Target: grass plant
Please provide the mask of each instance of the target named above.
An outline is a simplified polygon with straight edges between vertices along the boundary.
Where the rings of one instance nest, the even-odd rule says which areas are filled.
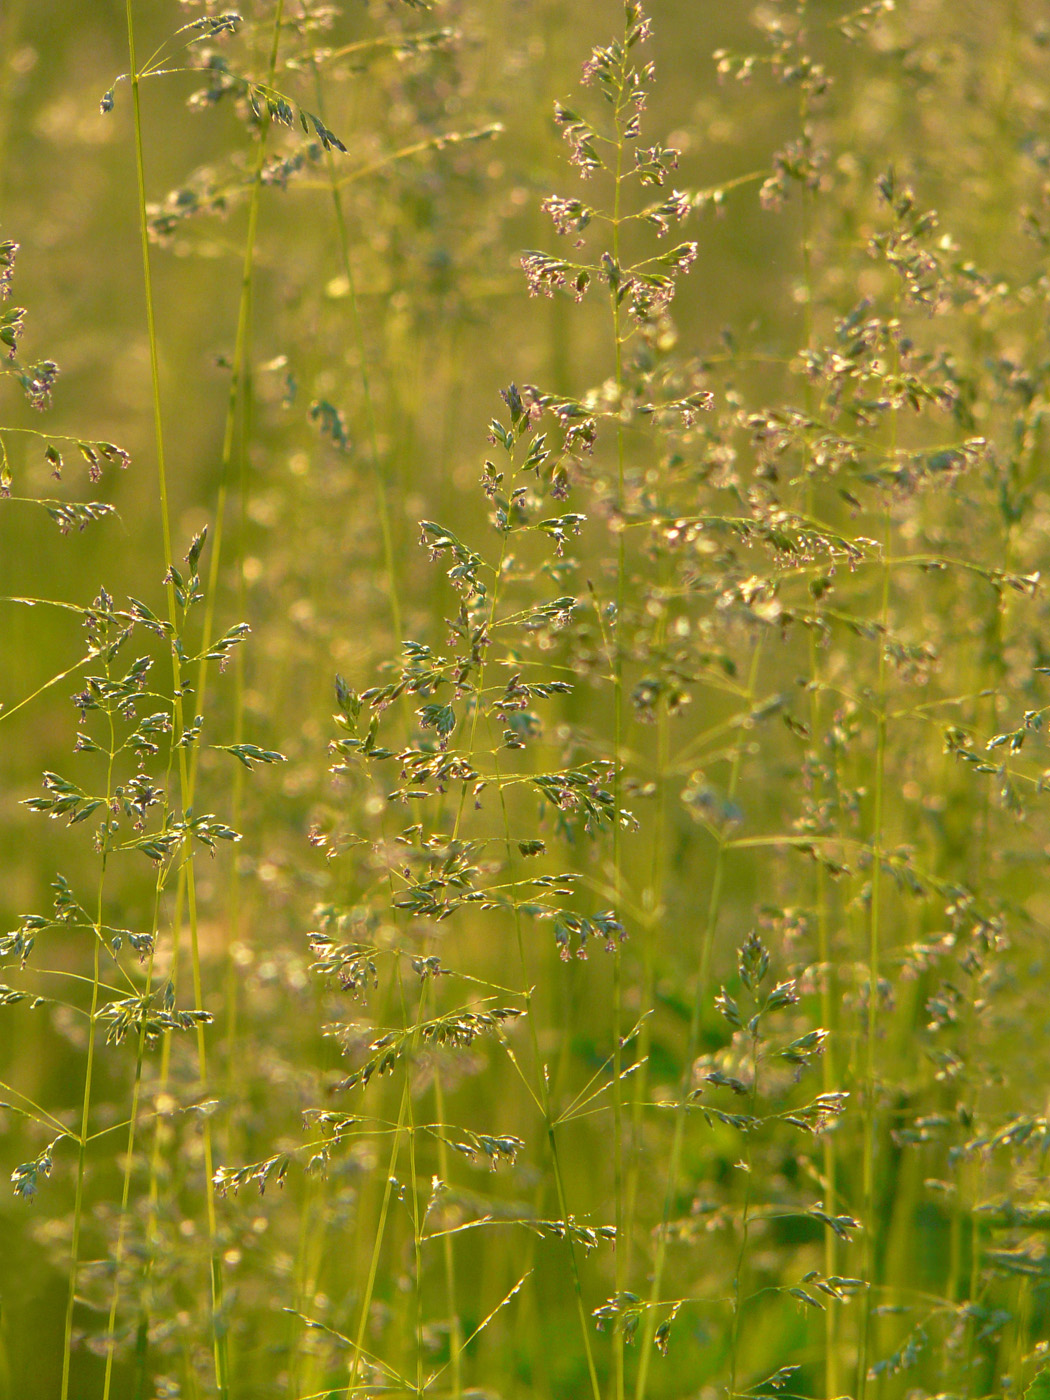
[[[14,6],[0,20],[0,861],[0,1142],[14,1189],[0,1211],[0,1397],[493,1397],[781,1400],[1046,1400],[1048,1299],[1044,1013],[1046,817],[1047,259],[1046,24],[1035,3],[962,16],[954,5],[775,0],[738,11],[591,0],[574,9],[515,0],[250,0],[239,13],[199,0],[147,7],[128,0],[118,16]]]

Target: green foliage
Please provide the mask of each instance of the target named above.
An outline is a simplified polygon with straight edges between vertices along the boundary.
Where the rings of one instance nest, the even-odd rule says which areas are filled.
[[[14,4],[0,16],[0,754],[0,1142],[13,1189],[0,1209],[0,1393],[75,1395],[646,1397],[1047,1397],[1045,938],[1048,450],[1046,25],[1035,4],[990,9],[778,0],[746,9],[541,0],[374,0],[352,6],[253,0],[240,14],[186,1],[95,15]]]

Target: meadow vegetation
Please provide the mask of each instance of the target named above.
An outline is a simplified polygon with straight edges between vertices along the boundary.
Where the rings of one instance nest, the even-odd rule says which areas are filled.
[[[773,0],[724,8],[682,0],[247,0],[236,13],[206,0],[42,6],[9,0],[0,19],[0,1153],[12,1188],[0,1205],[0,1397],[447,1397],[451,1399],[1048,1400],[1047,805],[1050,302],[1050,24],[1037,0]]]

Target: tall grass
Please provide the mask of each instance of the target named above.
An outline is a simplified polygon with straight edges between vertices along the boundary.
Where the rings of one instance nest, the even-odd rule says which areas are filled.
[[[53,16],[16,6],[0,22],[0,369],[0,739],[3,743],[0,1136],[15,1190],[0,1214],[0,1395],[678,1397],[1040,1396],[1046,1382],[1044,888],[1047,281],[1046,33],[1037,6],[962,16],[949,4],[848,6],[772,0],[749,15],[596,0],[578,9],[458,0],[138,6],[76,18],[65,50]]]

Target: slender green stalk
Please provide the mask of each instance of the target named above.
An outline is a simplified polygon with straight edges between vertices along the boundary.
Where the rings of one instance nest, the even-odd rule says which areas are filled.
[[[252,310],[261,189],[271,119],[267,115],[261,121],[252,173],[234,345],[220,459],[219,487],[216,501],[202,629],[201,655],[196,684],[196,706],[204,714],[209,672],[205,655],[214,633],[232,462],[236,443],[239,462],[239,549],[243,551],[245,513],[247,502],[247,453],[250,436],[251,347]],[[236,1052],[238,1000],[238,980],[231,947],[240,924],[241,891],[238,864],[235,858],[230,865],[225,927],[227,931],[224,989],[227,1103],[233,1102],[233,1077],[240,1060]],[[245,678],[243,653],[239,648],[234,658],[234,743],[243,740]],[[275,83],[285,0],[276,0],[267,66],[266,86],[272,88]],[[230,807],[232,823],[237,828],[243,803],[244,773],[239,764],[233,776]],[[201,749],[194,745],[190,766],[189,803],[193,803]],[[238,569],[238,613],[243,617],[245,593],[243,571]],[[228,1118],[228,1138],[233,1119]]]
[[[347,288],[352,332],[357,352],[362,400],[365,410],[369,459],[372,473],[376,513],[379,521],[386,589],[395,646],[401,643],[403,628],[397,566],[387,484],[383,468],[367,346],[351,256],[349,232],[333,151],[326,149],[326,168],[337,232],[341,267]],[[353,1396],[389,1207],[390,1187],[407,1115],[412,1183],[412,1202],[414,1231],[417,1389],[422,1385],[422,1261],[416,1163],[416,1135],[410,1089],[409,1067],[391,1154],[391,1165],[383,1198],[360,1320],[347,1395]],[[452,1378],[456,1400],[461,1393],[461,1327],[455,1303],[456,1292],[452,1240],[446,1235],[443,1246],[446,1291],[452,1315]],[[318,112],[323,112],[325,107],[320,68],[315,55],[311,55]],[[412,715],[406,694],[400,702],[407,739],[412,730]],[[447,1180],[447,1146],[439,1142],[439,1164]],[[440,1085],[435,1071],[436,1094],[440,1100]],[[439,1121],[444,1117],[438,1108]]]
[[[463,1328],[458,1306],[453,1241],[450,1233],[445,1232],[442,1239],[443,1262],[446,1284],[446,1300],[449,1313],[449,1329],[451,1380],[451,1400],[462,1400],[462,1372]],[[446,1123],[444,1095],[439,1066],[435,1065],[433,1074],[436,1118],[440,1124]],[[450,1162],[447,1142],[443,1133],[438,1136],[438,1165],[442,1180],[447,1182],[450,1178]]]
[[[613,855],[613,889],[616,918],[620,917],[623,889],[622,829],[621,825],[624,709],[623,702],[623,618],[626,596],[626,568],[625,537],[622,518],[625,504],[625,449],[622,399],[624,384],[621,309],[617,286],[610,287],[617,396],[617,542],[616,609],[612,663],[614,696]],[[620,944],[613,950],[613,1160],[616,1242],[616,1290],[619,1295],[626,1288],[628,1256],[625,1238],[622,1049],[623,1027],[623,958]],[[620,266],[625,143],[623,128],[624,95],[622,82],[614,113],[616,144],[614,205],[612,225],[612,254],[616,267]],[[613,1337],[616,1400],[625,1400],[625,1338],[623,1328],[616,1328]]]
[[[139,1321],[136,1344],[136,1376],[134,1400],[141,1400],[145,1396],[148,1379],[147,1373],[151,1283],[154,1262],[159,1250],[160,1177],[164,1144],[164,1116],[159,1110],[160,1098],[167,1093],[170,1080],[172,1040],[170,1029],[162,1037],[155,1095],[155,1107],[147,1193],[147,1208],[145,1232],[147,1249],[142,1295],[148,1300]],[[168,980],[173,988],[177,985],[180,945],[178,934],[182,926],[185,880],[180,866],[177,882],[172,924],[174,930],[171,965],[168,970]],[[169,751],[165,790],[170,792],[174,751],[173,746]],[[163,871],[158,879],[158,900],[163,883]]]
[[[837,1087],[837,1054],[838,1000],[836,994],[836,967],[830,934],[829,903],[831,893],[826,864],[818,862],[814,878],[818,960],[820,967],[820,1007],[821,1025],[830,1032],[821,1059],[822,1091],[831,1094]],[[840,1309],[832,1304],[825,1309],[824,1323],[825,1329],[824,1382],[827,1399],[832,1400],[840,1394]],[[823,731],[823,707],[821,702],[819,642],[812,632],[809,641],[810,665],[810,700],[809,717],[811,750],[818,770],[823,766],[816,746]],[[838,1212],[838,1150],[835,1132],[822,1134],[821,1148],[823,1208],[832,1217]],[[824,1233],[824,1274],[829,1278],[839,1275],[839,1240],[834,1231],[827,1229]],[[819,781],[818,774],[814,774],[814,785]]]
[[[142,1070],[144,1055],[145,1025],[140,1034],[140,1046],[136,1061],[136,1068],[130,1112],[117,1241],[114,1253],[114,1278],[108,1317],[106,1344],[106,1364],[103,1391],[103,1400],[109,1400],[111,1389],[116,1340],[115,1332],[120,1296],[120,1277],[125,1257],[125,1247],[136,1132],[141,1092]]]
[[[838,1018],[835,979],[836,966],[830,937],[829,916],[830,883],[825,865],[819,862],[815,880],[818,959],[821,967],[820,984],[821,1025],[830,1032],[822,1057],[822,1091],[831,1094],[837,1087],[837,1049],[835,1040]],[[827,1400],[832,1400],[840,1394],[840,1344],[839,1309],[832,1304],[825,1310],[825,1355],[824,1377]],[[838,1211],[838,1152],[835,1133],[823,1133],[821,1148],[823,1187],[823,1209],[833,1217]],[[834,1230],[824,1230],[824,1270],[826,1278],[839,1275],[839,1242]],[[822,719],[818,688],[814,686],[811,696],[810,727],[814,740],[821,731]],[[812,658],[812,675],[816,678],[817,666],[815,653]],[[816,648],[815,639],[811,639],[811,647]]]
[[[674,1125],[662,1217],[657,1240],[656,1255],[649,1298],[645,1313],[635,1391],[636,1400],[641,1400],[646,1393],[649,1369],[666,1260],[671,1217],[677,1195],[681,1172],[692,1070],[699,1051],[703,1016],[709,996],[710,967],[715,935],[721,913],[729,832],[723,828],[718,833],[706,918],[702,934],[696,985],[693,1000],[682,1081],[674,1115]],[[738,791],[743,755],[741,741],[733,751],[726,799],[732,804]],[[755,695],[762,649],[761,638],[753,646],[748,681],[747,700],[750,707]]]
[[[201,654],[196,683],[195,700],[199,713],[205,713],[209,663],[205,656],[214,635],[229,487],[235,444],[239,460],[239,545],[243,553],[245,511],[247,504],[247,453],[250,434],[251,339],[253,293],[261,188],[271,119],[267,116],[261,120],[251,181],[234,346],[220,460],[219,487],[216,501],[202,629]],[[241,893],[238,863],[235,858],[230,865],[226,920],[225,1035],[227,1102],[232,1103],[233,1077],[240,1060],[236,1052],[238,981],[231,947],[240,924]],[[245,677],[243,652],[239,648],[235,656],[234,743],[243,739]],[[285,0],[277,0],[267,65],[267,87],[275,84]],[[244,773],[239,764],[232,780],[231,820],[237,828],[243,803]],[[187,806],[193,803],[201,748],[194,745],[191,757]],[[243,569],[238,569],[238,603],[243,617],[244,591]],[[237,432],[238,420],[241,429],[239,442]]]
[[[559,1153],[546,1080],[542,1085],[544,1096],[543,1107],[556,1187],[560,1215],[567,1225],[566,1235],[569,1251],[577,1310],[584,1346],[591,1392],[595,1400],[600,1400],[600,1390],[590,1332],[590,1326],[584,1302],[576,1248],[568,1228],[570,1217],[565,1186],[565,1177]]]
[[[591,1338],[591,1324],[586,1310],[576,1248],[569,1226],[570,1219],[564,1173],[558,1149],[548,1070],[543,1062],[533,1009],[532,988],[528,972],[519,900],[514,898],[515,933],[522,978],[522,997],[525,1004],[525,1017],[530,1029],[533,1054],[539,1085],[538,1100],[543,1118],[551,1157],[560,1216],[566,1225],[566,1241],[569,1254],[577,1312],[586,1358],[593,1400],[602,1400]],[[509,817],[498,759],[498,751],[494,751],[495,774],[503,818],[508,861],[511,857],[511,841]]]
[[[112,710],[107,712],[109,745],[104,813],[106,825],[103,840],[93,936],[93,968],[84,1083],[82,1094],[80,1130],[79,1134],[68,1289],[64,1322],[61,1400],[68,1400],[70,1383],[73,1339],[73,1320],[80,1261],[80,1242],[82,1226],[88,1133],[92,1096],[98,1008],[100,991],[100,955],[103,944],[104,897],[110,842],[108,822],[113,791],[113,775],[117,744]]]
[[[877,1275],[875,1199],[876,1195],[876,1160],[879,1120],[877,1067],[878,1063],[879,991],[882,936],[882,876],[887,743],[887,671],[892,567],[893,516],[889,499],[884,506],[881,553],[878,645],[879,649],[875,703],[876,728],[871,826],[871,872],[868,933],[868,992],[863,1116],[862,1207],[863,1224],[862,1275],[868,1287],[862,1301],[856,1380],[857,1400],[865,1400],[874,1340],[874,1292],[879,1282]],[[902,302],[899,284],[894,295],[893,349],[891,357],[892,375],[899,380],[901,364],[899,313]],[[898,452],[899,411],[894,402],[888,413],[888,451],[891,462]]]
[[[332,149],[326,149],[327,170],[338,237],[341,264],[347,287],[352,329],[360,370],[362,396],[366,417],[369,457],[373,478],[376,509],[380,528],[388,601],[395,644],[399,646],[403,636],[402,616],[388,488],[382,465],[374,400],[368,366],[369,360],[350,248],[349,232]],[[318,65],[313,61],[318,107],[323,110],[323,96]]]
[[[154,430],[164,552],[169,565],[174,562],[165,453],[157,335],[149,245],[139,73],[136,62],[132,0],[125,0],[130,76],[133,100],[135,154],[139,200],[139,216],[150,360]],[[205,1115],[202,1132],[206,1175],[205,1186],[210,1262],[213,1351],[216,1383],[221,1400],[226,1400],[228,1392],[228,1350],[223,1311],[223,1289],[220,1258],[216,1238],[215,1196],[210,1119]],[[194,873],[192,853],[186,848],[183,865],[190,925],[195,1005],[203,1005]],[[179,651],[172,648],[174,736],[177,743],[184,731],[183,692]],[[186,746],[179,745],[179,771],[184,813],[193,798]],[[197,1026],[198,1068],[202,1090],[207,1083],[206,1047],[203,1024]],[[174,585],[169,573],[166,584],[169,621],[178,636],[179,618]]]
[[[378,1224],[373,1246],[366,1286],[362,1297],[359,1320],[346,1390],[346,1400],[356,1400],[358,1393],[358,1379],[365,1337],[369,1319],[381,1252],[386,1229],[399,1152],[408,1116],[411,1091],[410,1074],[406,1072],[386,1176]]]
[[[814,877],[818,959],[820,966],[820,1024],[830,1032],[822,1057],[822,1091],[829,1094],[837,1088],[837,1049],[835,1037],[838,1018],[838,1000],[835,994],[835,966],[830,938],[829,917],[830,882],[825,864],[818,861]],[[813,262],[814,191],[804,181],[800,192],[804,346],[810,352],[816,347]],[[815,628],[809,634],[810,702],[809,709],[810,743],[817,771],[813,776],[814,787],[819,783],[826,793],[829,787],[821,772],[824,766],[817,747],[823,732],[823,711],[820,678],[820,641]],[[827,1400],[832,1400],[840,1394],[840,1309],[833,1305],[824,1309],[825,1350],[824,1361],[824,1383]],[[838,1186],[838,1152],[836,1135],[830,1132],[822,1134],[823,1209],[831,1216],[837,1212]],[[838,1276],[839,1239],[835,1232],[827,1228],[824,1232],[824,1277]],[[806,133],[810,120],[810,95],[807,83],[800,86],[799,107],[800,129]],[[805,510],[810,519],[816,518],[816,489],[812,472],[806,471]],[[807,375],[804,389],[807,414],[812,420],[815,408],[813,380]],[[799,17],[802,28],[796,39],[800,46],[806,43],[807,0],[800,0]]]
[[[569,1218],[564,1178],[558,1152],[548,1073],[543,1061],[532,1006],[532,990],[527,968],[519,902],[514,899],[514,917],[516,940],[522,973],[522,997],[525,1008],[525,1019],[530,1029],[534,1064],[539,1083],[539,1095],[534,1094],[543,1116],[551,1157],[561,1218],[567,1223]],[[566,1240],[570,1258],[578,1317],[587,1360],[589,1377],[594,1400],[600,1400],[600,1390],[574,1241],[567,1228]],[[474,697],[471,729],[468,744],[468,757],[475,753],[485,682],[486,660],[483,656]],[[498,749],[493,749],[496,786],[500,800],[508,862],[512,857],[511,832],[504,785],[498,759]],[[503,531],[499,560],[496,566],[489,611],[489,626],[495,620],[507,553],[508,533]],[[463,781],[452,840],[458,836],[464,811],[468,784]]]
[[[422,1395],[424,1342],[423,1331],[423,1280],[422,1235],[419,1196],[419,1176],[417,1162],[417,1130],[411,1094],[409,1091],[407,1107],[407,1131],[410,1168],[409,1172],[410,1210],[412,1223],[414,1284],[413,1297],[414,1321],[413,1331],[416,1395]],[[404,1023],[408,1024],[409,1015],[399,957],[396,963],[396,976]],[[406,1082],[410,1083],[411,1065],[410,1061],[406,1071]]]
[[[863,1276],[868,1286],[862,1304],[856,1380],[857,1400],[865,1400],[873,1339],[873,1292],[876,1286],[875,1215],[876,1155],[878,1124],[877,1048],[882,928],[882,862],[884,847],[884,809],[887,738],[887,633],[889,617],[891,571],[890,558],[892,521],[888,505],[885,512],[880,610],[879,650],[871,848],[871,886],[868,929],[868,992],[864,1086],[862,1186],[863,1238]]]
[[[243,418],[245,411],[245,382],[250,374],[250,331],[262,172],[265,162],[266,146],[271,120],[267,116],[261,123],[252,172],[234,347],[221,450],[219,480],[206,591],[200,662],[196,682],[196,703],[200,712],[204,712],[209,667],[205,655],[213,637],[220,571],[223,555],[224,529],[239,407]],[[267,71],[267,86],[272,87],[275,81],[285,0],[277,0]],[[201,748],[195,745],[191,760],[188,802],[192,803]],[[242,506],[243,494],[244,443],[240,452],[242,471]]]
[[[143,1014],[136,1050],[135,1072],[125,1154],[118,1236],[114,1253],[114,1275],[107,1329],[106,1364],[103,1392],[103,1400],[110,1398],[116,1341],[115,1332],[120,1299],[121,1273],[124,1262],[131,1188],[147,1039],[147,1021],[146,1008],[152,993],[156,948],[160,917],[160,901],[163,885],[163,873],[158,877],[155,895],[151,946],[146,972],[144,989],[141,994],[143,1002]]]
[[[670,765],[670,717],[666,702],[661,702],[657,716],[657,759],[654,777],[657,788],[649,880],[642,896],[644,918],[641,925],[642,938],[643,976],[641,1007],[646,1011],[654,1005],[655,977],[653,941],[664,911],[663,894],[666,877],[666,847],[668,835],[668,776]],[[644,1165],[642,1146],[643,1113],[648,1094],[651,1038],[651,1017],[647,1016],[640,1029],[635,1058],[639,1066],[632,1079],[635,1088],[632,1109],[632,1156],[627,1175],[625,1218],[625,1239],[621,1248],[626,1257],[625,1275],[631,1278],[640,1179]],[[657,623],[656,648],[663,646],[666,636],[666,608]]]
[[[382,546],[387,594],[394,640],[397,644],[403,636],[401,607],[388,491],[382,465],[368,354],[350,250],[349,233],[333,151],[326,149],[328,183],[335,217],[342,271],[346,282],[351,315],[351,324],[358,355],[362,396],[366,417],[368,446]],[[380,1251],[389,1207],[390,1184],[407,1115],[409,1119],[416,1266],[417,1350],[417,1386],[421,1383],[422,1350],[421,1335],[421,1291],[422,1269],[415,1156],[416,1143],[413,1112],[406,1071],[406,1085],[391,1153],[391,1166],[384,1195],[358,1331],[347,1395],[351,1396],[355,1388]],[[446,1237],[444,1248],[446,1287],[453,1316],[453,1382],[457,1398],[461,1387],[461,1347],[455,1344],[461,1333],[455,1302],[455,1279],[451,1240]],[[318,112],[325,111],[320,69],[315,55],[311,55]],[[411,712],[406,696],[401,701],[406,731],[411,732]],[[438,1151],[443,1173],[447,1172],[447,1149],[442,1143]]]
[[[302,1350],[297,1344],[300,1323],[298,1315],[313,1312],[318,1286],[318,1279],[324,1255],[325,1235],[323,1212],[326,1194],[323,1188],[324,1178],[320,1172],[312,1172],[307,1176],[304,1194],[299,1207],[296,1264],[294,1276],[294,1313],[288,1318],[289,1394],[293,1396],[309,1393],[315,1386],[314,1370],[306,1364]]]
[[[217,1385],[222,1398],[226,1397],[229,1380],[228,1345],[225,1319],[223,1315],[223,1297],[222,1262],[217,1243],[217,1225],[214,1182],[215,1170],[210,1116],[205,1114],[202,1135],[206,1189],[205,1197],[210,1257],[213,1344]],[[195,882],[191,865],[187,880],[188,910],[191,938],[192,980],[195,1007],[203,1007],[203,994]],[[203,1022],[198,1022],[196,1029],[197,1052],[201,1094],[205,1093],[208,1085],[205,1028]]]
[[[394,1128],[389,1163],[372,1250],[366,1287],[363,1294],[346,1395],[348,1400],[354,1400],[383,1244],[386,1235],[392,1191],[402,1139],[407,1135],[409,1141],[413,1231],[413,1250],[415,1270],[414,1331],[416,1343],[416,1394],[422,1394],[423,1341],[422,1336],[422,1223],[419,1213],[416,1156],[416,1128],[411,1093],[413,1068],[420,1041],[420,1027],[426,1018],[430,983],[424,980],[415,1020],[412,1026],[409,1048],[404,1060],[404,1080],[397,1121]],[[408,1009],[401,972],[400,953],[394,950],[395,968],[393,981],[400,1002],[403,1025],[408,1026]],[[393,906],[392,876],[390,898]]]
[[[749,1242],[750,1214],[753,1189],[753,1157],[750,1133],[743,1133],[744,1146],[743,1167],[745,1175],[745,1187],[741,1218],[741,1238],[733,1277],[732,1320],[730,1346],[730,1372],[729,1399],[733,1400],[738,1394],[737,1385],[741,1313],[742,1309],[742,1283]],[[750,1049],[751,1057],[751,1082],[748,1100],[750,1117],[755,1118],[758,1093],[759,1067],[759,1032],[756,1017],[752,1024]]]

